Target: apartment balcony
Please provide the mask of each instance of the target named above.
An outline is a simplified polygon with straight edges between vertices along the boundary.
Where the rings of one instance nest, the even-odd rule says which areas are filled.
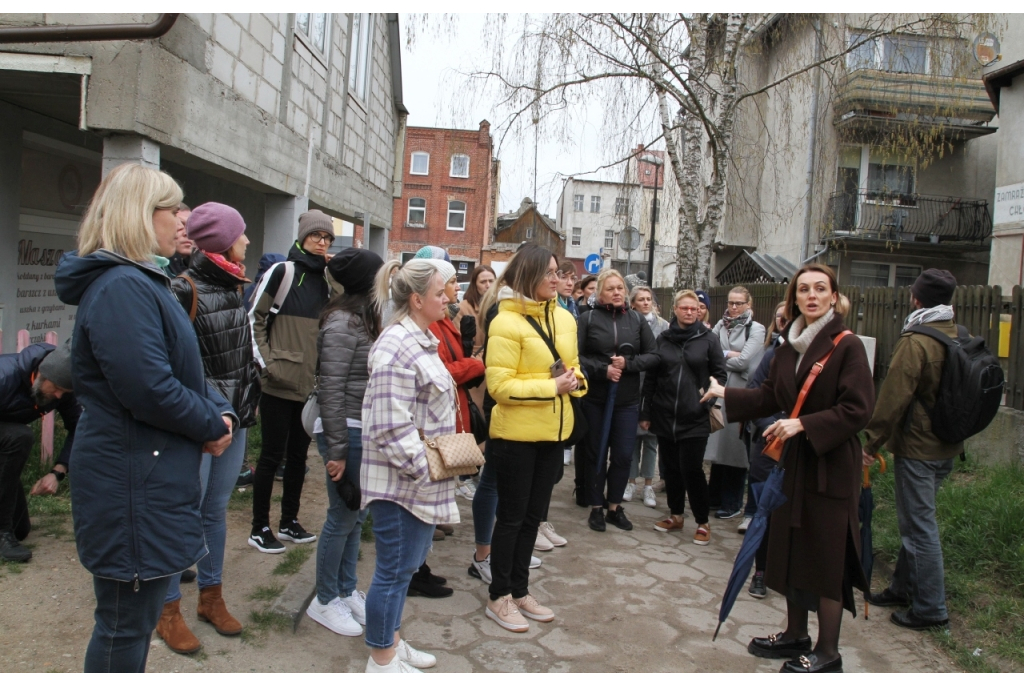
[[[857,69],[837,83],[834,110],[834,123],[841,132],[862,136],[883,133],[899,128],[923,129],[944,137],[965,140],[996,132],[996,127],[988,125],[996,114],[981,79],[890,72],[874,69]]]
[[[829,200],[821,232],[821,241],[826,242],[849,240],[913,243],[917,245],[934,245],[956,243],[983,243],[992,236],[993,224],[987,200],[913,194],[899,194],[868,191],[859,191],[855,193],[836,193]]]

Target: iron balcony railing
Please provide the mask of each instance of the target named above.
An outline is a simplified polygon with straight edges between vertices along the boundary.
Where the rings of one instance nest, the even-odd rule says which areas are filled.
[[[820,236],[823,241],[839,239],[855,239],[929,243],[936,244],[944,242],[981,242],[992,236],[993,225],[987,201],[976,199],[860,190],[855,192],[833,194],[829,201]]]

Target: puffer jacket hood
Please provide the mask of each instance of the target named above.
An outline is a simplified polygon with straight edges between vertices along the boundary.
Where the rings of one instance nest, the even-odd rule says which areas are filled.
[[[122,265],[129,265],[137,267],[169,286],[170,278],[154,263],[143,263],[135,262],[113,252],[102,249],[85,256],[79,256],[77,251],[65,253],[54,276],[55,289],[60,300],[66,304],[78,306],[87,289],[96,279],[105,274],[108,269]]]
[[[186,278],[178,277],[171,282],[172,291],[186,312],[190,311],[194,301],[196,305],[196,314],[193,326],[199,342],[206,378],[232,406],[238,415],[240,428],[247,428],[256,424],[256,414],[261,394],[260,371],[253,354],[252,335],[240,288],[248,281],[229,273],[200,251],[195,251],[189,267],[183,275],[191,279],[196,284],[196,293]]]

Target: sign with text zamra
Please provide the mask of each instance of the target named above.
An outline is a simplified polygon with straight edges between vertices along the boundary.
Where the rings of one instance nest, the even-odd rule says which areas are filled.
[[[1024,182],[1012,185],[997,187],[995,191],[995,197],[993,219],[994,226],[1017,224],[1024,225]]]

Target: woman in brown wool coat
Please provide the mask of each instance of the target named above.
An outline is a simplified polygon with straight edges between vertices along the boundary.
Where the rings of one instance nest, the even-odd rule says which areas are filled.
[[[814,264],[802,267],[791,281],[786,298],[786,314],[791,323],[782,336],[788,342],[777,349],[767,381],[758,389],[724,388],[713,381],[706,397],[724,397],[729,417],[741,422],[784,411],[789,414],[813,365],[836,347],[808,395],[798,419],[780,419],[764,432],[787,440],[782,460],[786,502],[772,514],[765,581],[767,586],[787,597],[788,621],[786,631],[764,638],[754,638],[748,646],[749,653],[768,658],[794,657],[783,665],[782,672],[842,672],[838,643],[843,608],[855,612],[853,588],[868,589],[860,564],[858,505],[862,459],[858,435],[872,416],[875,398],[872,377],[863,344],[853,335],[847,335],[835,346],[833,340],[846,328],[842,319],[850,303],[840,295],[834,272],[826,266]],[[808,610],[818,613],[819,633],[813,652],[808,632]]]

